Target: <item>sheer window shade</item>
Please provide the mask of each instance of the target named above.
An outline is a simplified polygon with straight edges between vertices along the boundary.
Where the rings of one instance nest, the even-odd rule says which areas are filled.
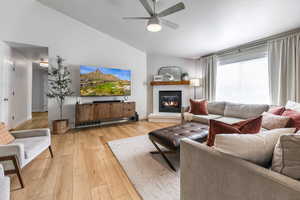
[[[233,53],[219,57],[218,62],[217,72],[216,91],[216,100],[239,102],[240,103],[270,103],[269,92],[268,63],[267,50],[267,45],[257,47],[238,52],[235,54]]]

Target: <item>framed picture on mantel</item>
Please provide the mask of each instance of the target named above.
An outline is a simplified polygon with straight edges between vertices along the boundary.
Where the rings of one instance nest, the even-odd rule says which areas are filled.
[[[163,76],[161,75],[154,75],[153,80],[154,81],[158,81],[156,82],[160,81],[163,81]]]

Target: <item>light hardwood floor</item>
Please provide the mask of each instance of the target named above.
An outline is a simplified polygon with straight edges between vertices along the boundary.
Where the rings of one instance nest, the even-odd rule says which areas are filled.
[[[54,151],[54,158],[51,159],[48,151],[46,151],[22,170],[22,174],[25,184],[25,189],[19,189],[19,184],[15,176],[12,179],[12,191],[11,195],[13,200],[113,200],[139,200],[141,199],[120,165],[112,153],[107,144],[108,141],[146,134],[152,130],[169,126],[174,124],[168,123],[152,123],[144,121],[109,126],[93,128],[72,130],[68,134],[62,135],[54,135],[52,138],[52,147]],[[16,129],[22,129],[43,128],[47,126],[47,114],[35,114],[33,118]]]

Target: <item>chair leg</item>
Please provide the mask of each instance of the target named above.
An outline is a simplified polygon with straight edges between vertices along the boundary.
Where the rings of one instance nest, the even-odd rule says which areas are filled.
[[[24,184],[21,174],[21,170],[19,164],[18,159],[16,155],[9,155],[11,156],[6,156],[0,157],[0,161],[11,161],[13,163],[14,167],[14,169],[8,170],[6,170],[4,171],[5,175],[16,174],[18,177],[21,187],[22,188],[24,188]]]
[[[22,189],[23,187],[24,189],[24,183],[21,175],[21,171],[18,163],[17,158],[15,155],[12,160],[15,168],[15,172],[17,175]]]
[[[51,157],[51,158],[55,157],[53,156],[53,152],[51,146],[48,147]]]
[[[150,140],[158,151],[162,156],[172,170],[176,172],[176,169],[175,168],[166,156],[163,151],[159,148],[155,142],[150,139]],[[155,152],[151,152],[152,154]]]

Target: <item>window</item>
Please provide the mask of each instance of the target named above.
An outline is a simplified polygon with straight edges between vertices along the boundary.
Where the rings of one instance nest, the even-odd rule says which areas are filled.
[[[216,100],[229,101],[240,103],[245,103],[258,104],[263,103],[268,104],[270,103],[269,92],[268,60],[267,56],[261,56],[257,58],[245,59],[241,61],[233,62],[220,62],[217,69],[216,94]]]

